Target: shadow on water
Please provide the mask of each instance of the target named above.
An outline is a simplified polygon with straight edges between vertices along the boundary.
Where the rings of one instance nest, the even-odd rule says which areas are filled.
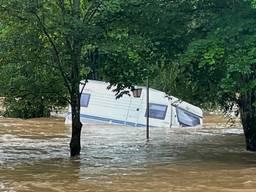
[[[253,191],[256,186],[255,172],[256,168],[256,154],[244,151],[244,142],[240,127],[233,130],[224,128],[180,129],[155,128],[150,131],[151,139],[147,142],[144,128],[123,127],[108,125],[92,125],[84,127],[82,135],[82,145],[83,149],[79,160],[70,160],[68,147],[70,131],[69,127],[64,127],[62,120],[34,120],[26,121],[5,119],[0,121],[0,191],[108,191],[208,191]]]

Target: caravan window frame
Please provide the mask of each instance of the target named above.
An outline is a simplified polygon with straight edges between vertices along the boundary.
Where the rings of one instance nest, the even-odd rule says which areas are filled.
[[[157,119],[161,120],[165,120],[168,108],[168,105],[159,104],[155,103],[149,103],[149,111],[150,109],[149,114],[149,118]],[[165,110],[160,112],[163,112],[163,115],[160,117],[155,116],[150,113],[151,109],[152,111],[151,107],[154,106],[154,105],[160,107],[165,107]],[[147,116],[147,114],[148,110],[147,108],[145,115],[146,118]]]
[[[91,94],[87,93],[82,93],[81,95],[80,102],[80,106],[83,107],[88,107],[90,100]],[[83,97],[86,97],[86,99],[84,103],[82,101]]]
[[[202,117],[185,109],[180,107],[176,107],[176,112],[178,121],[182,126],[187,127],[191,127],[201,125],[201,119]],[[191,118],[192,118],[197,121],[197,124],[191,126],[186,124],[182,123],[179,115],[180,112],[186,113],[184,114],[186,115]]]

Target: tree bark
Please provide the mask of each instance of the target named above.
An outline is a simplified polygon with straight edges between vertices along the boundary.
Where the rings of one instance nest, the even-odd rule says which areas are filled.
[[[72,135],[70,143],[70,153],[71,157],[78,157],[80,156],[81,146],[81,134],[82,124],[80,121],[80,104],[79,89],[78,92],[78,97],[75,96],[77,96],[76,93],[72,99],[71,103],[72,115]]]
[[[70,153],[71,157],[75,157],[80,155],[81,145],[80,138],[81,140],[81,133],[82,125],[80,121],[80,96],[81,98],[80,89],[80,62],[81,48],[79,44],[79,43],[75,44],[74,45],[74,49],[71,55],[71,62],[72,60],[71,69],[71,85],[72,83],[71,89],[72,93],[71,94],[71,101],[72,121],[72,135],[70,145]]]
[[[256,151],[256,109],[255,105],[256,99],[256,93],[248,91],[249,92],[241,94],[240,101],[239,100],[240,116],[244,132],[246,145],[246,149],[250,151]]]
[[[81,56],[81,48],[82,46],[79,37],[80,37],[79,26],[77,26],[72,30],[71,41],[71,45],[67,44],[67,48],[68,48],[70,52],[71,64],[71,75],[70,79],[71,85],[71,94],[70,92],[71,98],[72,120],[72,135],[70,143],[70,153],[71,157],[79,157],[81,149],[81,134],[82,124],[80,120],[80,80]],[[72,9],[72,15],[74,19],[80,19],[80,0],[73,0]]]

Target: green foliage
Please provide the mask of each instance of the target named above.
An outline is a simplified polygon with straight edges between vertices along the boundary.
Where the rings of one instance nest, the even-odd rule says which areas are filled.
[[[48,97],[56,102],[49,102],[49,106],[58,105],[65,103],[61,97],[70,102],[75,94],[73,88],[82,80],[90,77],[105,80],[117,86],[117,94],[123,94],[122,90],[127,87],[131,89],[134,84],[143,84],[148,75],[151,85],[156,88],[189,101],[198,105],[213,107],[219,105],[225,107],[238,102],[238,95],[255,89],[255,38],[255,1],[221,0],[207,1],[203,0],[189,1],[168,1],[162,0],[148,1],[144,0],[128,1],[121,0],[69,1],[64,0],[54,1],[47,0],[33,1],[1,0],[0,6],[1,12],[0,16],[2,27],[0,34],[0,55],[3,74],[12,74],[11,76],[1,75],[1,92],[11,95],[9,90],[15,84],[15,90],[24,90],[33,94],[38,93],[35,100]],[[14,99],[21,95],[12,93]],[[44,94],[45,90],[52,92],[52,94]],[[35,91],[35,87],[41,87],[40,91]],[[27,80],[31,82],[30,86],[26,85]],[[55,88],[49,88],[53,83]]]
[[[44,117],[49,117],[50,115],[51,108],[47,108],[48,103],[43,101],[43,100],[36,99],[33,97],[29,98],[29,97],[24,98],[26,99],[19,98],[7,97],[5,100],[6,110],[3,114],[4,116],[11,117],[27,119],[29,118]]]
[[[51,56],[45,49],[45,46],[43,40],[37,30],[27,23],[15,23],[15,26],[9,26],[8,22],[15,22],[7,19],[3,21],[4,28],[0,32],[0,58],[2,58],[0,62],[0,84],[1,96],[5,97],[6,116],[26,118],[46,116],[50,115],[49,111],[57,107],[62,107],[68,105],[65,97],[67,93],[64,88],[61,77],[56,69],[52,68],[51,63],[52,63]]]
[[[197,98],[197,101],[209,105],[220,105],[226,109],[230,109],[235,104],[239,104],[240,100],[239,96],[245,93],[255,91],[255,75],[256,71],[255,64],[255,40],[256,34],[255,27],[256,23],[254,19],[256,12],[252,8],[248,2],[234,1],[232,4],[227,2],[223,3],[219,12],[215,12],[215,4],[211,5],[208,12],[215,16],[214,24],[210,29],[206,25],[207,31],[203,31],[204,35],[199,38],[192,39],[183,55],[181,53],[179,60],[182,66],[179,75],[180,77],[188,87],[191,93],[189,97],[192,98]],[[208,18],[209,23],[212,18]],[[204,25],[200,28],[205,29]]]
[[[70,103],[73,108],[77,107],[79,113],[79,84],[81,80],[87,79],[90,74],[97,71],[99,78],[107,80],[113,85],[118,85],[116,91],[120,94],[125,87],[129,87],[142,81],[145,73],[146,63],[142,58],[146,56],[150,51],[148,44],[148,39],[143,37],[143,31],[139,31],[138,22],[133,25],[130,19],[134,17],[134,13],[139,16],[139,22],[145,14],[138,9],[133,11],[133,7],[142,7],[145,1],[104,0],[86,1],[74,0],[70,1],[62,0],[57,1],[45,0],[36,1],[0,0],[0,21],[3,25],[0,36],[0,49],[2,72],[6,75],[5,71],[10,70],[11,77],[4,75],[0,79],[3,83],[1,88],[3,95],[10,98],[6,104],[11,105],[17,101],[37,105],[42,98],[46,99],[49,103],[42,102],[48,110],[49,106],[58,105],[63,105],[63,100]],[[147,4],[152,6],[152,2]],[[51,89],[52,84],[55,86]]]

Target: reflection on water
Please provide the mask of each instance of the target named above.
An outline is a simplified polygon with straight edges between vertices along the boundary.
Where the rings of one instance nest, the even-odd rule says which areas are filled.
[[[107,192],[120,191],[148,191],[152,192],[181,191],[190,191],[194,192],[207,191],[233,191],[246,192],[256,191],[256,154],[244,151],[244,142],[241,129],[209,126],[199,129],[182,129],[152,128],[150,141],[145,141],[145,133],[143,128],[123,127],[108,125],[89,125],[83,128],[82,141],[82,151],[80,160],[70,160],[68,147],[70,128],[64,126],[63,120],[57,119],[40,119],[34,120],[0,119],[0,191],[20,191],[24,192],[41,191],[53,192],[70,191],[102,191]]]

